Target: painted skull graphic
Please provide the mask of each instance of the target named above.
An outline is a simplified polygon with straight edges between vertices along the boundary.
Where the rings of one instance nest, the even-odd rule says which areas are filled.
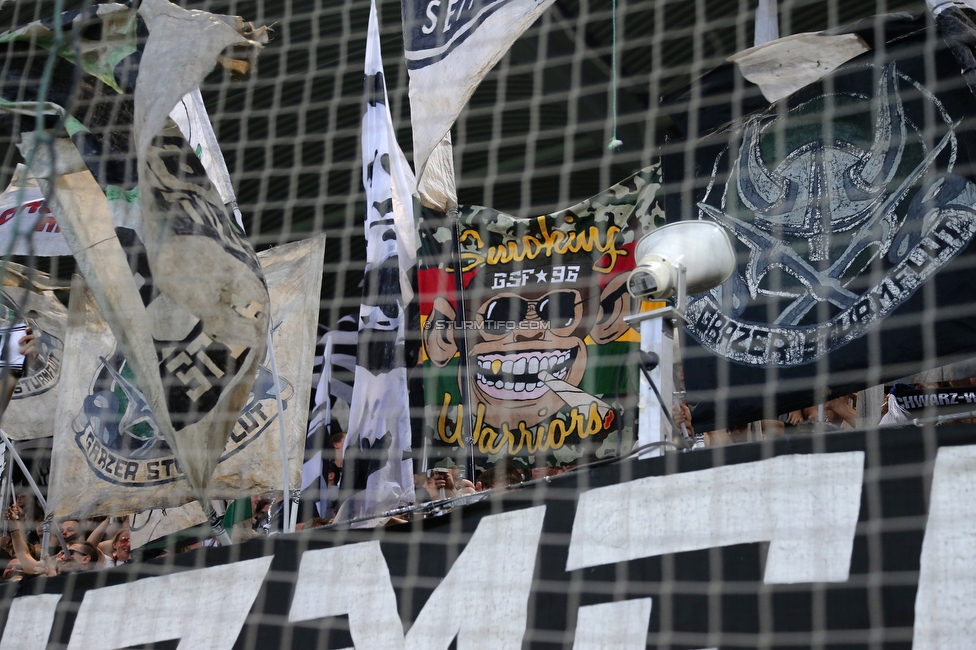
[[[958,151],[953,121],[935,95],[890,65],[872,69],[877,82],[870,95],[846,94],[821,95],[780,114],[773,111],[745,120],[729,147],[716,160],[708,193],[698,205],[700,218],[715,220],[738,239],[739,269],[723,286],[691,299],[689,333],[708,348],[740,364],[792,366],[810,362],[864,334],[871,325],[891,312],[967,245],[973,234],[976,186],[951,172]],[[933,142],[912,122],[905,108],[906,101],[925,104],[945,126]],[[725,185],[718,184],[723,168],[728,169]]]

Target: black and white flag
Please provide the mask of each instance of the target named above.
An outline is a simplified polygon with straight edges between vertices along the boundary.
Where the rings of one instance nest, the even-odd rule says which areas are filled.
[[[970,119],[976,106],[954,51],[926,18],[901,14],[880,17],[835,34],[810,37],[857,41],[850,58],[821,79],[813,80],[771,104],[771,87],[739,62],[723,65],[696,82],[706,100],[695,121],[690,90],[664,100],[678,132],[670,139],[686,138],[688,145],[670,147],[662,160],[665,188],[692,187],[690,191],[664,191],[668,221],[692,218],[716,222],[726,229],[738,252],[738,268],[722,286],[688,298],[684,375],[696,427],[732,426],[806,406],[921,370],[923,364],[942,365],[976,350],[972,268],[976,247],[976,186],[972,172],[976,138]],[[765,46],[785,48],[778,60],[787,61],[795,39]]]
[[[349,405],[352,401],[352,388],[355,374],[357,355],[357,318],[346,316],[338,321],[336,329],[324,331],[316,347],[312,380],[315,390],[306,439],[302,483],[303,496],[316,503],[319,516],[327,516],[330,512],[331,504],[337,496],[337,484],[329,485],[328,473],[333,462],[341,469],[341,462],[336,456],[331,437],[346,430],[348,426]]]
[[[464,0],[457,2],[437,0],[402,0],[403,28],[406,59],[410,83],[409,88],[414,144],[413,156],[418,180],[424,176],[429,157],[448,132],[462,109],[485,76],[504,55],[519,36],[552,4],[554,0]]]
[[[381,56],[378,23],[374,1],[370,14],[365,67],[366,107],[362,123],[363,179],[366,196],[365,228],[367,243],[367,260],[359,319],[358,356],[350,412],[349,432],[346,436],[342,485],[343,491],[356,491],[339,512],[337,520],[345,520],[380,512],[414,501],[412,461],[410,457],[411,429],[405,360],[405,306],[409,301],[410,286],[405,272],[410,263],[403,249],[416,253],[412,198],[414,179],[407,162],[397,143],[389,110]]]

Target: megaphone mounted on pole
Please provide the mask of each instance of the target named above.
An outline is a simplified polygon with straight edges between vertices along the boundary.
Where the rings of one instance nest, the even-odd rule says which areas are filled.
[[[642,361],[646,365],[641,380],[638,428],[638,446],[651,450],[641,454],[642,458],[659,455],[661,451],[660,443],[667,440],[666,427],[671,428],[671,403],[664,403],[673,397],[674,334],[678,321],[686,322],[685,309],[686,295],[707,291],[723,283],[734,272],[736,264],[734,247],[722,227],[711,221],[694,220],[668,224],[649,233],[638,242],[635,251],[636,266],[628,278],[627,289],[633,297],[642,300],[663,300],[675,297],[673,305],[627,316],[624,321],[640,329]],[[656,356],[659,361],[654,368],[648,367],[645,360]]]

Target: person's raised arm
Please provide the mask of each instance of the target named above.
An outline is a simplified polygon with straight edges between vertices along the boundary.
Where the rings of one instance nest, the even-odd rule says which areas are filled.
[[[850,396],[843,396],[829,401],[825,406],[851,428],[855,428],[857,423],[857,416],[856,409],[851,406],[849,402]]]
[[[104,540],[106,532],[110,523],[110,518],[106,516],[90,534],[86,541],[96,547]]]
[[[24,517],[23,510],[18,506],[14,505],[7,508],[3,517],[9,521],[11,539],[16,557],[20,561],[22,569],[25,574],[31,575],[37,573],[38,567],[43,571],[45,568],[42,563],[34,559],[29,550],[26,539],[22,529],[21,522]]]

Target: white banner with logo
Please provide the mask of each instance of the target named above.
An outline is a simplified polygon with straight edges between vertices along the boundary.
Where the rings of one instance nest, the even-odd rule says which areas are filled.
[[[33,330],[37,355],[32,357],[16,387],[10,403],[3,417],[3,429],[13,440],[27,440],[53,435],[67,319],[67,310],[52,292],[42,287],[49,278],[44,274],[16,264],[7,262],[0,271],[3,275],[3,284],[0,290],[0,347],[5,346],[8,329],[24,323]],[[14,336],[23,336],[18,329]]]
[[[132,375],[89,291],[73,291],[66,342],[64,381],[57,411],[49,505],[55,517],[117,515],[153,508],[176,506],[195,498],[173,451],[156,425],[150,409],[132,381]],[[300,485],[321,283],[324,235],[260,253],[259,258],[271,294],[273,335],[283,403],[289,462],[289,485],[296,490]],[[267,356],[259,366],[254,385],[228,441],[210,484],[210,496],[230,499],[282,489],[281,448],[275,385]]]

